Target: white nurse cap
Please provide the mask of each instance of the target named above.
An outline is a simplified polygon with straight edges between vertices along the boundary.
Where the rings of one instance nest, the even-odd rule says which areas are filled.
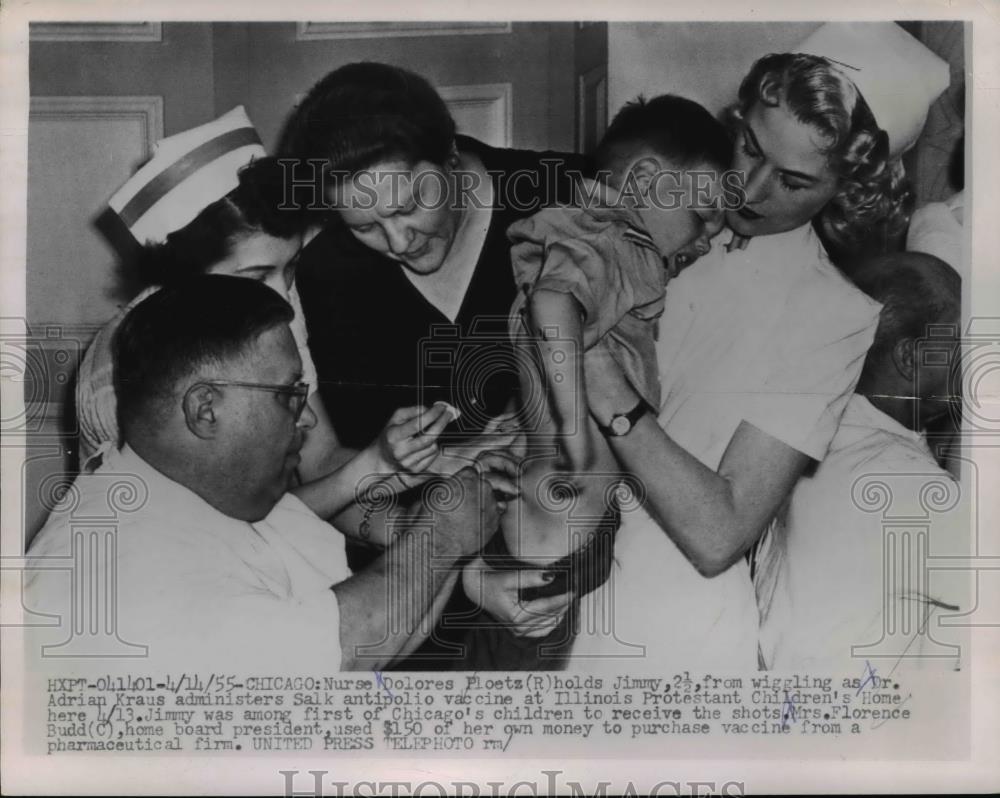
[[[237,187],[239,170],[252,160],[266,155],[258,134],[242,106],[238,106],[214,121],[163,139],[155,147],[153,157],[132,176],[109,200],[110,207],[115,211],[139,243],[162,243],[169,234],[187,225],[208,205],[220,199]]]
[[[920,135],[931,103],[948,87],[950,80],[949,65],[894,22],[832,22],[823,25],[796,48],[795,52],[821,56],[833,60],[857,87],[873,112],[876,122],[888,135],[891,155],[895,157],[909,149]]]

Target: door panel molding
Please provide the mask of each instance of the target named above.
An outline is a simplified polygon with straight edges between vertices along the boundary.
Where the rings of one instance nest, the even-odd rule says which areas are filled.
[[[309,21],[297,23],[296,41],[373,38],[441,36],[450,35],[484,35],[509,34],[511,30],[511,22],[471,22],[453,21],[431,22],[334,22]]]
[[[160,22],[98,23],[81,22],[77,23],[55,23],[33,22],[29,24],[29,41],[53,41],[57,42],[74,41],[144,42],[162,42],[162,26]]]
[[[31,97],[29,119],[49,120],[70,119],[74,120],[91,119],[138,120],[143,126],[147,157],[151,154],[153,147],[164,135],[162,96],[112,96],[93,95],[89,96],[53,96]]]
[[[472,134],[483,139],[485,143],[499,147],[510,147],[513,138],[512,111],[512,87],[510,83],[455,85],[437,87],[438,92],[449,108],[459,124],[460,132]],[[462,129],[462,117],[467,117],[478,130]]]
[[[578,75],[577,96],[577,151],[581,153],[592,153],[603,136],[608,124],[608,71],[606,66],[600,65]]]

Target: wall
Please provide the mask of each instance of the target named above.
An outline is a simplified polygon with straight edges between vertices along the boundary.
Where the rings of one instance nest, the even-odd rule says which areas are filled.
[[[293,23],[229,24],[214,24],[215,107],[219,112],[244,101],[268,148],[276,144],[284,119],[297,98],[326,73],[346,63],[364,60],[381,61],[418,71],[438,87],[491,86],[510,85],[511,147],[573,149],[573,124],[572,23],[513,23],[506,32],[459,35],[425,35],[379,38],[310,38],[341,35],[323,27],[302,31]]]
[[[577,106],[576,117],[577,126],[576,137],[576,147],[578,152],[586,153],[593,152],[607,127],[608,117],[608,23],[598,22],[578,23],[574,32],[575,44],[574,70],[577,76],[576,97]]]
[[[908,172],[913,178],[917,206],[949,197],[960,186],[954,186],[949,179],[950,166],[956,148],[960,146],[965,127],[966,64],[965,57],[967,23],[957,21],[915,22],[909,32],[922,40],[930,49],[949,62],[951,70],[951,82],[948,88],[929,110],[923,134],[907,164]]]
[[[612,113],[639,94],[675,93],[696,100],[716,114],[734,100],[740,81],[754,61],[766,53],[787,51],[818,27],[820,23],[752,23],[702,22],[698,23],[615,23],[609,24],[609,106]]]
[[[32,103],[29,136],[28,257],[27,306],[29,320],[91,325],[103,322],[113,308],[117,287],[113,269],[114,252],[91,226],[112,192],[142,163],[158,138],[178,132],[212,118],[214,111],[211,58],[213,44],[210,24],[165,24],[160,41],[32,41],[29,53],[29,75]]]

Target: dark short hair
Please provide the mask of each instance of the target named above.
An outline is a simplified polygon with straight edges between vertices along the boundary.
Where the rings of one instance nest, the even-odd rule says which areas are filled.
[[[869,296],[883,305],[874,342],[868,353],[866,368],[876,368],[892,351],[898,341],[905,339],[922,339],[928,335],[928,325],[944,323],[953,318],[960,308],[961,298],[961,278],[953,268],[940,259],[929,254],[914,252],[898,252],[863,261],[851,274],[855,284]]]
[[[416,73],[397,67],[375,62],[350,63],[328,74],[313,87],[294,113],[286,129],[281,147],[282,156],[298,159],[324,159],[331,171],[352,174],[387,160],[401,159],[412,165],[422,160],[443,166],[453,145],[456,130],[454,122],[444,102],[429,82]]]
[[[285,202],[291,177],[276,158],[264,157],[253,161],[241,170],[237,187],[224,197],[208,205],[186,226],[168,235],[164,243],[146,245],[138,258],[139,275],[147,285],[164,285],[205,273],[213,266],[228,257],[239,240],[248,236],[261,233],[283,239],[288,239],[303,233],[308,221],[306,214]]]
[[[641,96],[623,106],[613,119],[595,153],[597,169],[615,172],[627,165],[623,162],[634,156],[640,148],[652,150],[678,168],[689,168],[704,164],[724,169],[729,166],[732,156],[732,143],[724,125],[697,102],[671,94],[663,94],[648,100]]]
[[[254,280],[222,275],[202,275],[164,287],[137,304],[123,319],[114,337],[114,379],[120,428],[126,434],[137,422],[156,423],[166,401],[172,397],[178,385],[208,363],[220,363],[242,356],[261,333],[293,319],[294,310],[277,292]]]

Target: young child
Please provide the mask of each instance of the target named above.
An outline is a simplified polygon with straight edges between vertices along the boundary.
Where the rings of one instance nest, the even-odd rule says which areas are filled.
[[[533,596],[573,591],[579,596],[597,587],[608,577],[618,519],[617,493],[622,476],[604,436],[627,434],[635,419],[629,414],[602,430],[588,414],[583,362],[584,351],[603,341],[650,409],[659,408],[659,380],[655,352],[656,323],[663,310],[667,281],[708,249],[710,239],[722,229],[722,213],[717,201],[719,182],[733,150],[724,127],[696,102],[666,94],[647,101],[639,99],[626,105],[615,117],[595,155],[601,183],[582,182],[576,206],[548,208],[510,227],[514,274],[523,291],[510,312],[510,331],[521,352],[522,423],[527,431],[527,446],[520,467],[519,497],[509,505],[485,558],[493,567],[543,567],[557,577]]]

